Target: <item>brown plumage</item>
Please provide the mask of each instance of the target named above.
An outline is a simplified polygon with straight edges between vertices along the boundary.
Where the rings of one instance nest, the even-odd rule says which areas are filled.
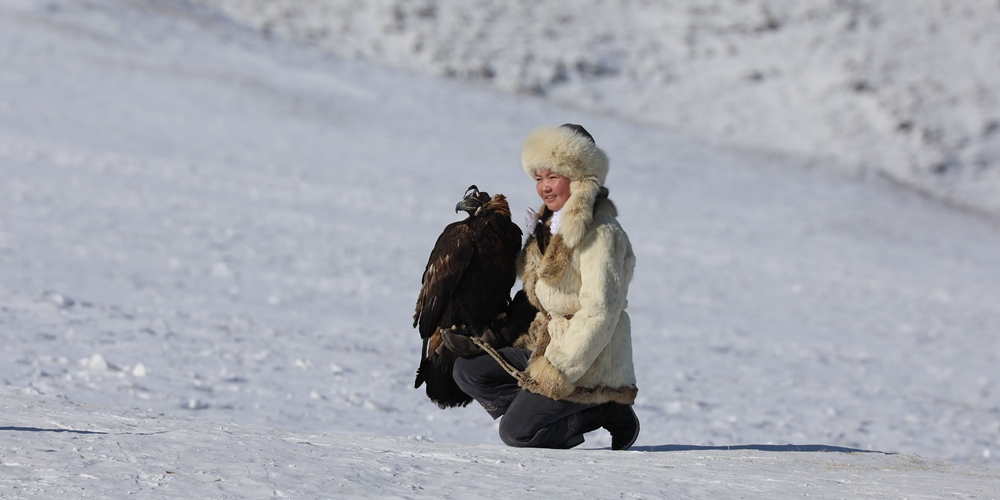
[[[510,291],[516,279],[516,260],[521,245],[521,229],[511,221],[509,205],[502,193],[491,197],[473,185],[455,208],[469,213],[469,218],[447,225],[435,244],[422,277],[422,286],[417,300],[413,326],[417,327],[423,341],[422,355],[415,382],[416,389],[425,383],[427,396],[442,408],[466,406],[472,399],[459,389],[451,376],[455,357],[441,342],[440,330],[455,326],[473,336],[490,327],[495,318],[504,312],[510,300]]]

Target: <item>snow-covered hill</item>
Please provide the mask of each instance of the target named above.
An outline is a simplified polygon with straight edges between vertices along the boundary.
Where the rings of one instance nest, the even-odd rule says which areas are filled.
[[[555,101],[666,128],[714,142],[792,154],[798,166],[822,165],[846,171],[878,174],[950,202],[1000,216],[1000,20],[1000,4],[993,0],[827,0],[803,2],[794,0],[687,0],[666,2],[586,0],[512,3],[504,0],[192,0],[213,7],[267,34],[304,40],[338,56],[365,58],[420,72],[476,81],[499,89],[543,95]]]
[[[757,489],[777,498],[815,491],[831,497],[965,494],[987,496],[996,490],[1000,429],[996,366],[1000,358],[1000,229],[993,220],[954,210],[880,180],[798,168],[793,157],[727,148],[618,118],[567,108],[537,96],[501,93],[450,80],[337,59],[295,42],[267,39],[182,0],[92,0],[85,2],[0,1],[0,442],[0,497],[124,496],[130,491],[180,498],[328,495],[438,496],[447,489],[459,497],[490,471],[489,492],[581,490],[582,478],[606,478],[585,488],[596,495],[736,497]],[[520,143],[533,126],[582,122],[613,159],[608,184],[639,258],[630,297],[643,428],[636,453],[611,453],[608,436],[593,432],[581,449],[562,453],[502,448],[493,423],[480,408],[441,411],[411,386],[421,343],[410,324],[421,272],[438,232],[457,217],[452,208],[469,184],[506,194],[517,211],[539,203],[519,164]],[[895,453],[795,453],[803,445]],[[559,477],[553,484],[541,482],[540,469]],[[421,475],[447,474],[433,485]]]

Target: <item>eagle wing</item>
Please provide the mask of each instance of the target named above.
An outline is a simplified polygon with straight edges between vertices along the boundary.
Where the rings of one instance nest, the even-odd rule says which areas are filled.
[[[417,299],[413,327],[419,326],[420,337],[426,339],[432,336],[437,329],[454,291],[475,255],[475,245],[471,228],[463,220],[448,225],[436,241],[421,280],[422,286]]]

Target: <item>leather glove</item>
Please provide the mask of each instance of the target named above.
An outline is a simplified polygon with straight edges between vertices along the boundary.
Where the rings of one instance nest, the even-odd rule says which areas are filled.
[[[441,329],[440,332],[442,340],[446,348],[455,354],[461,357],[470,357],[483,353],[482,349],[475,345],[464,330]]]
[[[483,353],[483,350],[472,341],[466,330],[441,329],[441,337],[445,347],[460,357],[471,357]],[[486,328],[477,338],[481,341],[495,348],[503,347],[507,344],[490,329]]]

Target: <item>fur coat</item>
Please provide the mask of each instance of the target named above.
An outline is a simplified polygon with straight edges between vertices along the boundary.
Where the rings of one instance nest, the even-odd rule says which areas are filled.
[[[529,149],[533,136],[529,136],[522,157],[525,169],[533,177],[536,169],[546,168],[571,178],[571,195],[560,211],[561,222],[558,232],[549,239],[547,226],[529,237],[518,259],[518,270],[528,299],[539,311],[527,332],[515,344],[533,350],[526,373],[532,379],[524,388],[554,399],[585,403],[601,403],[611,401],[629,404],[635,400],[637,390],[632,357],[630,322],[626,311],[628,287],[633,275],[635,259],[628,237],[616,219],[617,211],[602,183],[607,172],[607,159],[587,135],[587,141],[563,149],[571,153],[584,147],[583,154],[563,155],[573,161],[586,156],[603,158],[603,168],[586,159],[573,165],[560,160],[560,143],[547,140],[534,153]],[[550,213],[543,205],[539,225],[548,224]],[[575,139],[556,129],[555,140]]]

